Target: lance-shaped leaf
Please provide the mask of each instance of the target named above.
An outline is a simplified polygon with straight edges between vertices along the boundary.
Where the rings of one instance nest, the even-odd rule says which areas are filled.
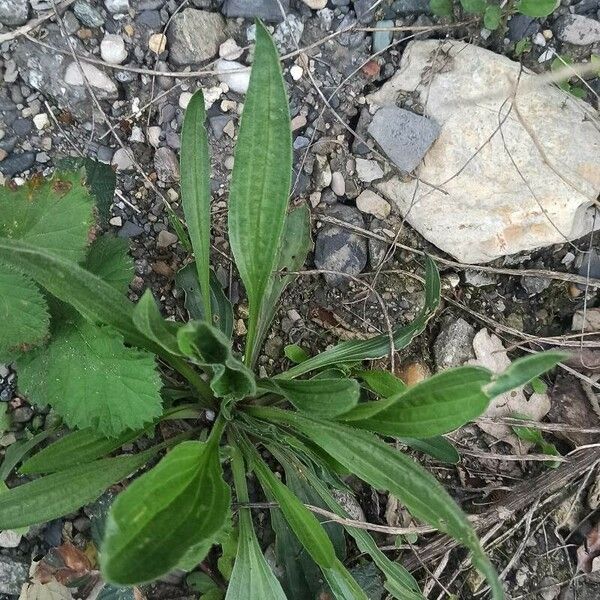
[[[19,470],[22,474],[31,474],[50,473],[64,470],[74,466],[92,462],[120,448],[140,436],[143,432],[128,432],[116,438],[107,438],[90,429],[85,429],[67,434],[40,451],[23,463]]]
[[[265,27],[258,21],[256,28],[256,46],[248,91],[246,95],[235,154],[230,193],[228,222],[230,243],[240,275],[247,292],[249,304],[249,317],[246,354],[248,361],[253,350],[264,298],[273,272],[276,268],[281,239],[283,231],[291,181],[292,159],[292,141],[288,103],[277,50]]]
[[[182,204],[190,238],[195,257],[195,264],[203,305],[204,320],[212,322],[210,274],[210,231],[211,217],[210,164],[208,141],[205,126],[206,117],[203,93],[199,89],[191,98],[186,110],[182,130],[181,165],[181,184]]]
[[[19,357],[19,384],[30,400],[40,406],[51,405],[64,419],[71,428],[91,428],[108,437],[118,436],[125,431],[140,429],[162,413],[162,403],[160,393],[161,381],[156,369],[154,356],[142,350],[125,346],[122,336],[110,328],[97,326],[75,316],[63,320],[53,333],[52,341],[47,348]]]
[[[35,480],[16,487],[0,495],[0,530],[17,528],[50,521],[72,512],[93,501],[101,495],[105,489],[123,479],[140,467],[153,455],[153,450],[136,455],[104,459],[83,465],[79,465]]]
[[[305,262],[308,253],[312,246],[311,234],[310,209],[304,204],[291,210],[286,217],[283,234],[280,245],[276,271],[271,278],[263,300],[262,311],[260,317],[257,336],[254,341],[251,364],[254,364],[277,308],[279,299],[284,290],[296,276],[286,273],[292,273],[301,269]]]
[[[293,378],[313,370],[333,365],[382,358],[390,351],[390,340],[388,335],[383,334],[366,340],[355,340],[343,342],[293,367],[278,377],[286,379]],[[428,256],[426,264],[425,304],[416,319],[409,326],[397,327],[393,330],[394,347],[397,351],[407,346],[414,338],[422,332],[439,305],[440,293],[440,283],[439,274],[434,262]]]
[[[253,373],[238,359],[232,353],[231,343],[220,330],[204,322],[193,321],[182,327],[178,331],[177,337],[180,350],[185,355],[193,362],[211,372],[210,386],[217,397],[239,399],[256,394],[256,385]]]
[[[458,452],[451,442],[442,436],[437,436],[430,438],[419,439],[411,438],[400,438],[400,440],[408,446],[414,449],[430,456],[436,459],[449,464],[455,464],[459,462],[460,456]]]
[[[404,438],[429,438],[454,430],[483,413],[490,402],[490,398],[484,391],[484,386],[490,383],[492,375],[489,370],[478,367],[464,366],[442,372],[389,398],[361,404],[348,413],[339,418],[346,422],[351,422],[353,426],[383,434]]]
[[[185,297],[185,306],[191,318],[197,320],[208,320],[205,316],[203,297],[198,280],[195,263],[190,263],[178,271],[175,278],[176,286],[184,291]],[[224,292],[221,284],[211,269],[210,274],[210,295],[212,310],[212,324],[223,332],[227,338],[231,338],[233,330],[233,307]]]
[[[284,396],[287,400],[299,410],[315,417],[328,418],[334,418],[346,413],[356,406],[360,393],[360,387],[356,381],[348,378],[340,379],[323,379],[319,378],[308,380],[287,380],[279,379],[263,380],[259,382],[259,387]]]
[[[158,465],[137,479],[119,496],[110,509],[101,556],[102,571],[107,580],[121,585],[132,585],[153,580],[167,573],[178,565],[190,548],[213,538],[221,530],[230,511],[230,490],[223,479],[218,450],[222,427],[216,424],[207,443],[191,441],[181,443],[166,455]]]
[[[375,393],[382,398],[388,398],[404,392],[407,388],[406,384],[400,379],[388,371],[380,370],[367,370],[356,373],[368,386]]]
[[[132,316],[134,324],[142,334],[173,355],[181,355],[177,340],[177,332],[180,327],[177,323],[164,319],[161,314],[153,296],[151,291],[148,288],[144,293],[139,301],[135,306]]]
[[[242,598],[254,598],[264,600],[287,600],[281,585],[271,570],[261,550],[253,527],[250,509],[241,507],[239,511],[238,524],[238,539],[237,552],[233,569],[229,583],[225,600],[238,600]],[[238,503],[244,503],[249,502],[244,461],[242,454],[238,447],[234,445],[231,449],[232,463],[232,470]]]
[[[374,488],[387,490],[398,498],[415,517],[424,521],[455,538],[471,551],[473,563],[485,576],[495,599],[504,599],[504,593],[493,567],[483,551],[473,529],[466,516],[436,479],[411,459],[385,444],[371,433],[324,421],[319,422],[292,412],[271,408],[254,407],[247,410],[255,416],[273,422],[291,426],[304,435]]]
[[[0,264],[0,321],[2,325],[2,331],[0,335],[0,361],[11,358],[16,352],[41,344],[47,336],[50,321],[46,301],[33,281],[15,270]]]

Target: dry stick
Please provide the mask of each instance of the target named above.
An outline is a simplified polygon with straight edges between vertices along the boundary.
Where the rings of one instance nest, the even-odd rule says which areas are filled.
[[[314,513],[326,517],[332,521],[343,525],[360,529],[374,531],[391,535],[398,535],[431,533],[438,530],[427,526],[417,527],[395,527],[379,525],[357,520],[349,519],[341,517],[335,513],[319,507],[306,504],[304,506]],[[240,503],[234,504],[234,508],[254,508],[265,509],[280,508],[279,504],[275,502],[250,502],[248,503]]]
[[[6,33],[0,34],[0,43],[8,41],[27,34],[35,29],[49,19],[55,16],[54,10],[49,10],[40,16],[31,20],[25,24],[13,30]],[[55,8],[60,12],[62,12],[72,4],[73,4],[75,0],[62,0]]]
[[[534,427],[542,431],[559,432],[572,432],[592,434],[600,434],[600,427],[585,427],[585,428],[573,426],[565,423],[545,423],[532,420],[518,419],[507,417],[480,417],[474,422],[491,423],[498,423],[510,426],[515,426]]]
[[[466,455],[482,459],[505,461],[523,462],[527,462],[531,461],[536,462],[564,462],[567,460],[563,457],[544,454],[509,455],[498,453],[491,453],[480,451],[472,451],[461,448],[459,453]]]
[[[561,272],[537,269],[514,269],[464,263],[447,259],[397,242],[393,243],[396,249],[405,250],[419,256],[428,256],[435,262],[443,265],[457,268],[463,270],[472,270],[489,273],[517,276],[520,277],[524,276],[543,277],[556,280],[585,285],[588,283],[590,287],[600,288],[600,279],[587,278],[583,276]],[[326,215],[319,215],[318,219],[323,222],[330,223],[349,230],[363,236],[390,244],[392,243],[389,238],[369,231],[365,229]],[[386,270],[381,272],[383,274],[395,272]]]
[[[499,523],[503,523],[516,513],[526,508],[538,499],[544,496],[553,494],[568,486],[594,466],[600,459],[600,448],[594,448],[580,452],[573,459],[568,459],[557,468],[549,472],[545,472],[532,480],[525,481],[516,486],[506,500],[501,500],[495,503],[492,508],[474,518],[473,525],[476,532],[480,533]],[[444,535],[438,535],[420,551],[420,557],[422,561],[428,563],[440,557],[451,548],[457,547],[459,543]],[[404,563],[409,570],[415,570],[418,566],[418,562],[413,557],[409,557]]]

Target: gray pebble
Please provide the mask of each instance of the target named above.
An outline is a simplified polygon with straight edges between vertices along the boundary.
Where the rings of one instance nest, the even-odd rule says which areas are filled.
[[[15,26],[22,25],[27,22],[30,8],[29,0],[0,0],[0,23],[9,26]]]
[[[277,0],[225,0],[223,7],[223,13],[228,17],[260,18],[265,21],[275,22],[279,22],[283,20],[282,12]],[[281,0],[281,4],[286,14],[289,10],[289,0]]]
[[[470,359],[475,357],[472,344],[475,334],[475,329],[467,322],[461,318],[447,322],[437,337],[434,344],[434,352],[437,369],[441,370],[459,366],[465,363]]]
[[[105,19],[101,12],[92,6],[87,2],[83,0],[76,0],[72,7],[73,12],[82,25],[93,28],[100,27],[105,24]]]
[[[0,555],[0,594],[16,595],[20,594],[22,585],[26,582],[28,575],[29,568],[28,564],[20,562],[8,556]]]
[[[35,152],[24,152],[20,154],[12,154],[4,160],[0,162],[0,170],[6,177],[12,177],[30,169],[35,163]]]

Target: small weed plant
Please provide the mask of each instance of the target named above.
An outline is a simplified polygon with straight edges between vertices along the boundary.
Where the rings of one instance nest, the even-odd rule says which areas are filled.
[[[27,480],[0,493],[0,530],[15,529],[56,519],[94,501],[108,488],[138,473],[110,506],[100,549],[100,567],[106,581],[123,587],[153,581],[174,569],[195,570],[204,560],[213,566],[198,578],[198,589],[210,599],[255,600],[315,598],[324,589],[337,599],[367,600],[367,594],[344,564],[346,533],[381,572],[387,592],[396,599],[423,598],[413,576],[398,563],[387,558],[367,531],[344,523],[350,516],[337,500],[349,474],[398,498],[416,519],[452,536],[470,551],[473,564],[485,576],[495,599],[503,598],[502,587],[466,516],[437,480],[390,441],[395,441],[452,463],[459,457],[444,435],[482,414],[492,397],[522,385],[554,366],[561,356],[550,352],[518,360],[501,375],[473,365],[448,370],[410,387],[389,372],[368,369],[368,362],[388,355],[390,336],[344,342],[311,357],[293,347],[286,353],[297,361],[289,370],[263,379],[253,369],[283,290],[303,264],[311,245],[309,211],[304,204],[288,210],[292,163],[290,117],[278,54],[266,28],[257,24],[255,58],[238,136],[229,199],[228,230],[231,249],[249,300],[244,356],[237,356],[232,345],[233,311],[210,267],[210,165],[203,96],[197,91],[187,107],[182,134],[181,169],[182,204],[195,260],[177,275],[193,320],[183,323],[164,319],[149,289],[135,305],[126,296],[133,269],[123,240],[90,234],[106,207],[105,184],[91,184],[93,165],[85,163],[82,170],[58,171],[50,180],[34,179],[19,187],[6,186],[0,195],[0,359],[17,364],[20,390],[37,406],[50,406],[68,430],[34,454],[24,455],[49,434],[45,432],[5,458],[0,473],[4,479],[15,469]],[[425,261],[425,302],[414,322],[393,329],[393,352],[407,346],[425,327],[440,302],[440,278],[432,260]],[[250,499],[267,501],[281,575],[277,578],[262,553],[252,518]],[[178,435],[148,448],[154,429],[168,419],[189,423]],[[321,522],[307,506],[321,507],[340,517],[340,523]],[[145,436],[144,451],[129,455],[119,449]],[[216,416],[209,427],[192,428],[208,408]],[[249,473],[257,484],[250,495],[247,484]],[[175,371],[186,385],[173,384]]]

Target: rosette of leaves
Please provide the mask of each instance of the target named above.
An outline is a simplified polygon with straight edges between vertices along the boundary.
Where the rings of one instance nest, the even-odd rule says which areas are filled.
[[[367,599],[367,593],[343,563],[348,537],[381,573],[386,590],[395,599],[423,598],[412,575],[384,554],[366,530],[353,527],[336,496],[348,473],[397,497],[416,518],[459,540],[487,579],[495,599],[504,597],[501,585],[466,516],[434,477],[388,441],[394,440],[452,463],[459,457],[444,435],[480,415],[494,396],[524,384],[553,366],[561,356],[550,352],[519,360],[500,376],[473,365],[447,371],[409,388],[391,373],[370,369],[369,362],[405,347],[426,328],[440,301],[440,278],[432,260],[424,262],[426,283],[422,308],[413,323],[400,324],[388,335],[341,343],[315,356],[305,356],[288,370],[266,379],[256,376],[255,363],[282,292],[304,262],[311,245],[308,207],[288,207],[292,166],[290,117],[279,57],[267,30],[258,22],[253,66],[238,137],[230,192],[228,223],[231,249],[248,297],[248,322],[243,357],[234,352],[231,336],[232,310],[210,268],[210,165],[203,96],[198,91],[187,106],[182,135],[182,201],[195,263],[179,276],[193,320],[183,323],[165,319],[148,289],[135,305],[126,296],[131,267],[122,242],[102,237],[89,244],[94,221],[93,199],[80,172],[56,174],[50,181],[35,181],[17,189],[4,189],[0,199],[0,252],[2,304],[2,354],[17,362],[20,389],[36,404],[50,404],[71,429],[19,465],[19,472],[31,479],[0,494],[0,529],[12,529],[55,519],[95,500],[109,487],[144,469],[117,497],[108,512],[99,556],[103,577],[113,585],[128,586],[151,581],[178,567],[192,572],[202,561],[212,582],[203,577],[189,578],[206,597],[255,600],[312,598],[325,591],[337,599]],[[248,473],[255,475],[259,497],[268,501],[278,563],[284,575],[278,579],[265,558],[255,530],[247,481]],[[161,420],[197,420],[207,407],[216,415],[210,428],[181,427],[182,433],[133,455],[120,450],[151,431]],[[160,387],[158,360],[186,381],[180,388]],[[320,506],[340,516],[342,525],[322,522],[307,506]],[[282,478],[272,471],[279,464]]]

